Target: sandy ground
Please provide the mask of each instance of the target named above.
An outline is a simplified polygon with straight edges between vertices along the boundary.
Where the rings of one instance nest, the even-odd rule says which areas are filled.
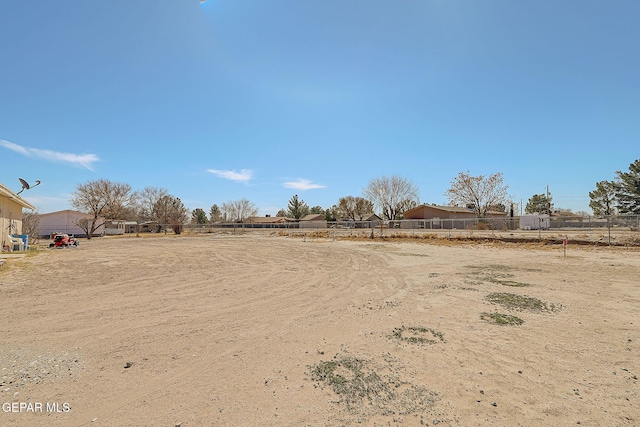
[[[566,259],[561,246],[533,248],[522,245],[473,244],[439,245],[412,242],[344,241],[282,237],[202,236],[84,240],[77,249],[49,250],[8,263],[0,272],[0,425],[35,426],[239,426],[440,425],[451,426],[640,426],[640,250],[569,246]],[[535,298],[544,304],[536,310],[509,309],[486,299],[496,293]],[[521,325],[499,325],[489,321],[491,312],[515,316],[524,321]]]

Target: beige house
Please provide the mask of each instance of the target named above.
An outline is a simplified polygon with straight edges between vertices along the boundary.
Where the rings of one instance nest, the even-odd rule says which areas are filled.
[[[405,221],[399,222],[395,226],[399,226],[405,228],[444,228],[448,229],[455,228],[468,228],[476,225],[473,221],[479,218],[473,210],[465,207],[429,205],[425,204],[409,210],[403,214]],[[507,219],[506,212],[488,211],[484,219]],[[502,220],[497,222],[493,221],[495,226],[503,226]]]
[[[282,224],[287,222],[287,219],[284,217],[277,217],[267,216],[263,217],[255,216],[254,217],[250,217],[243,221],[246,224]]]
[[[299,220],[299,228],[327,228],[327,222],[323,214],[309,214]]]
[[[422,205],[404,212],[404,219],[473,219],[477,218],[476,213],[471,209],[464,207],[450,206],[426,205]],[[503,218],[508,215],[504,212],[488,211],[486,218]]]
[[[22,234],[22,209],[35,210],[35,207],[15,193],[0,183],[0,238],[1,242],[0,249],[10,245],[10,235],[18,235]]]

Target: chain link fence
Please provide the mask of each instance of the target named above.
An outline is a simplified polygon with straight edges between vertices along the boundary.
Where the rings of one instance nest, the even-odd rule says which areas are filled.
[[[216,235],[253,235],[300,236],[326,238],[355,237],[431,237],[456,238],[494,238],[506,240],[561,240],[568,237],[572,241],[579,240],[612,244],[640,243],[640,215],[618,215],[607,218],[589,217],[545,217],[537,221],[523,223],[520,217],[508,218],[471,218],[381,221],[284,221],[277,223],[224,223],[169,225],[155,224],[151,226],[133,225],[120,234],[132,236],[142,236],[151,234]]]
[[[203,224],[187,224],[181,227],[185,233],[196,234],[223,231],[239,232],[254,230],[289,230],[294,229],[307,230],[330,229],[369,229],[382,227],[386,229],[415,230],[533,230],[539,229],[552,230],[608,229],[608,227],[636,231],[640,230],[640,215],[618,215],[603,218],[595,217],[557,217],[553,216],[542,218],[538,224],[523,226],[520,217],[508,218],[470,218],[411,220],[377,221],[289,221],[278,223],[225,223]],[[157,226],[159,231],[173,226]]]

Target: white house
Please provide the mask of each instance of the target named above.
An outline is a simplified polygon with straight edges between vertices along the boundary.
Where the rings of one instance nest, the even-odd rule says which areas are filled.
[[[72,234],[77,237],[86,237],[86,233],[81,227],[77,225],[81,220],[86,219],[92,220],[94,216],[73,210],[63,210],[39,215],[39,236],[48,237],[55,233],[59,234],[63,233]],[[97,222],[102,224],[93,234],[93,236],[100,236],[104,235],[104,221],[101,217]]]
[[[138,223],[134,221],[120,220],[111,220],[106,222],[104,232],[105,235],[122,235],[130,233],[135,233],[139,230]]]

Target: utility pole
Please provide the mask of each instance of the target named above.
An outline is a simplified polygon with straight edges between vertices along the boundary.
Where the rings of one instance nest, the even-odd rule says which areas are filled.
[[[550,217],[551,213],[551,212],[549,196],[549,187],[547,184],[546,189],[546,194],[547,208],[547,212]]]

